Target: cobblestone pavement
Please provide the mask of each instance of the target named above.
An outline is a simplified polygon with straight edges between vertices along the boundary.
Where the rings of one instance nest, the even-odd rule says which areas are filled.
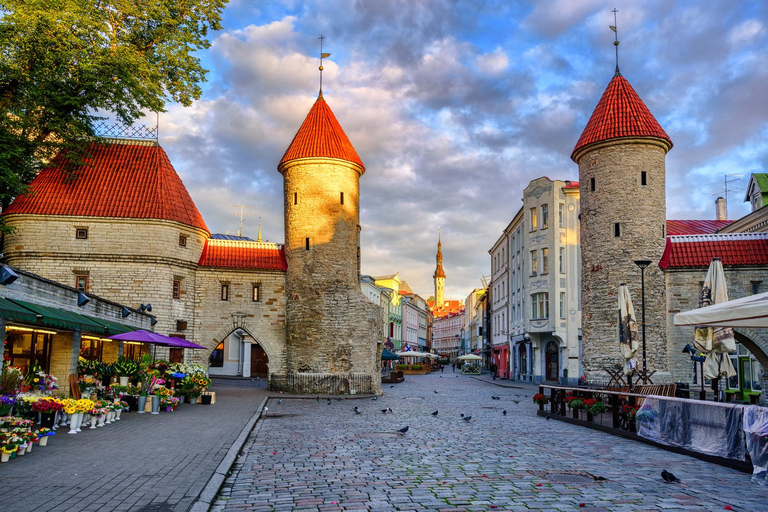
[[[78,435],[67,435],[68,428],[59,428],[46,447],[34,447],[31,453],[0,466],[0,511],[15,512],[38,511],[91,511],[102,510],[167,511],[187,510],[206,484],[227,451],[266,394],[264,382],[246,380],[240,381],[216,379],[212,387],[217,394],[217,403],[213,405],[182,405],[173,413],[150,414],[124,413],[120,421],[95,430],[84,429]]]
[[[384,386],[385,395],[374,402],[371,398],[335,400],[296,399],[268,400],[269,413],[258,422],[210,510],[301,511],[365,510],[380,511],[408,510],[473,511],[529,510],[694,511],[724,510],[727,505],[737,511],[768,511],[768,488],[752,484],[747,474],[582,427],[538,417],[531,397],[537,388],[528,384],[515,388],[511,382],[460,376],[449,371],[425,376],[407,376],[404,383]],[[599,481],[579,475],[567,477],[583,482],[557,483],[547,473],[584,472],[607,479]],[[665,468],[683,480],[680,484],[665,484],[659,475]],[[406,435],[394,434],[394,430],[409,426]],[[472,417],[469,422],[462,421],[461,414]],[[356,405],[362,414],[352,411]]]

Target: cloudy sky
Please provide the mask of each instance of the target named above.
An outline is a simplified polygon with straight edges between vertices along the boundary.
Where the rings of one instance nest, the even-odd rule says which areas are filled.
[[[190,108],[173,105],[160,117],[160,139],[212,232],[236,232],[239,226],[232,204],[250,205],[242,233],[255,237],[259,216],[266,240],[283,242],[282,178],[275,168],[318,95],[319,35],[326,36],[323,50],[333,55],[325,61],[324,96],[368,169],[361,181],[362,271],[373,276],[397,272],[423,297],[431,295],[438,227],[442,227],[446,298],[464,298],[490,271],[488,251],[521,205],[521,191],[536,177],[578,180],[577,166],[568,157],[614,71],[613,8],[618,8],[621,70],[676,144],[667,157],[667,217],[671,219],[714,219],[714,199],[723,193],[725,174],[743,174],[729,185],[729,218],[738,218],[749,211],[742,202],[749,173],[768,169],[768,3],[760,1],[582,0],[525,1],[521,0],[281,0],[231,0],[224,13],[224,30],[211,35],[212,47],[199,55],[210,72],[203,97]]]

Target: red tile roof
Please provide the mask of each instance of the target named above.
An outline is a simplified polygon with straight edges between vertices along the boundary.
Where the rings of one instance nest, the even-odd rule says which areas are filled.
[[[768,233],[739,233],[736,234],[671,236],[667,238],[665,250],[659,264],[662,269],[673,268],[700,267],[707,268],[714,257],[720,258],[724,266],[735,266],[764,265],[768,264]]]
[[[162,148],[154,142],[113,142],[104,144],[93,143],[84,164],[77,170],[75,180],[64,170],[65,160],[60,155],[30,183],[31,194],[18,196],[5,211],[4,215],[19,214],[158,219],[174,221],[209,232],[197,208]]]
[[[569,189],[578,189],[579,187],[579,182],[577,181],[566,181],[566,185],[562,188]]]
[[[273,243],[265,242],[256,242],[208,239],[203,249],[199,262],[199,266],[233,268],[259,270],[272,270],[287,271],[287,266],[283,247]]]
[[[635,138],[644,137],[663,139],[672,147],[672,141],[628,82],[622,75],[618,74],[611,80],[596,107],[573,151],[571,157],[580,149],[591,144],[608,140],[627,137]]]
[[[682,235],[709,234],[715,233],[734,221],[728,220],[667,220],[666,223],[668,236]]]
[[[315,157],[324,157],[340,159],[358,164],[365,170],[364,165],[330,108],[321,95],[320,95],[311,109],[280,162],[278,169],[284,163],[295,159]]]
[[[465,306],[458,300],[446,300],[444,304],[438,307],[435,307],[434,301],[427,301],[427,305],[430,309],[434,318],[439,318],[447,316],[452,316],[458,314],[463,314],[465,310]]]

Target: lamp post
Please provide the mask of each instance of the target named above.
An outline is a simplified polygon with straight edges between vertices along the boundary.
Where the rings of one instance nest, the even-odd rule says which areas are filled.
[[[642,308],[642,345],[643,357],[642,361],[643,367],[643,379],[644,383],[647,374],[646,351],[646,330],[645,307],[645,297],[644,274],[644,269],[651,264],[651,260],[635,260],[634,262],[641,270],[641,286]]]

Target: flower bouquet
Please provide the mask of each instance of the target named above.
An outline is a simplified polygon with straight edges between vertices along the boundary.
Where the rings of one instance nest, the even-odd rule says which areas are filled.
[[[539,405],[543,405],[548,403],[549,401],[548,397],[542,393],[536,393],[533,397],[533,402]]]
[[[8,416],[11,412],[16,401],[15,396],[11,395],[2,395],[0,398],[0,416]]]
[[[564,397],[568,407],[574,410],[578,410],[584,408],[584,404],[581,397],[569,395],[569,396]]]
[[[42,398],[32,403],[32,410],[39,413],[43,414],[54,413],[63,409],[61,402],[57,399],[48,397]]]
[[[638,410],[640,409],[640,405],[632,405],[626,404],[622,406],[622,410],[627,416],[630,421],[634,421],[636,417]]]
[[[0,373],[0,394],[11,395],[15,396],[23,386],[24,375],[22,369],[4,363],[3,369]]]
[[[0,433],[0,462],[8,462],[11,455],[17,452],[25,442],[23,438],[13,433]]]
[[[605,404],[594,398],[588,399],[583,399],[583,406],[587,413],[593,416],[600,414],[605,412],[606,408]]]
[[[55,431],[51,429],[47,428],[42,428],[37,431],[38,441],[39,446],[43,447],[47,446],[48,438],[51,436],[55,435]]]

